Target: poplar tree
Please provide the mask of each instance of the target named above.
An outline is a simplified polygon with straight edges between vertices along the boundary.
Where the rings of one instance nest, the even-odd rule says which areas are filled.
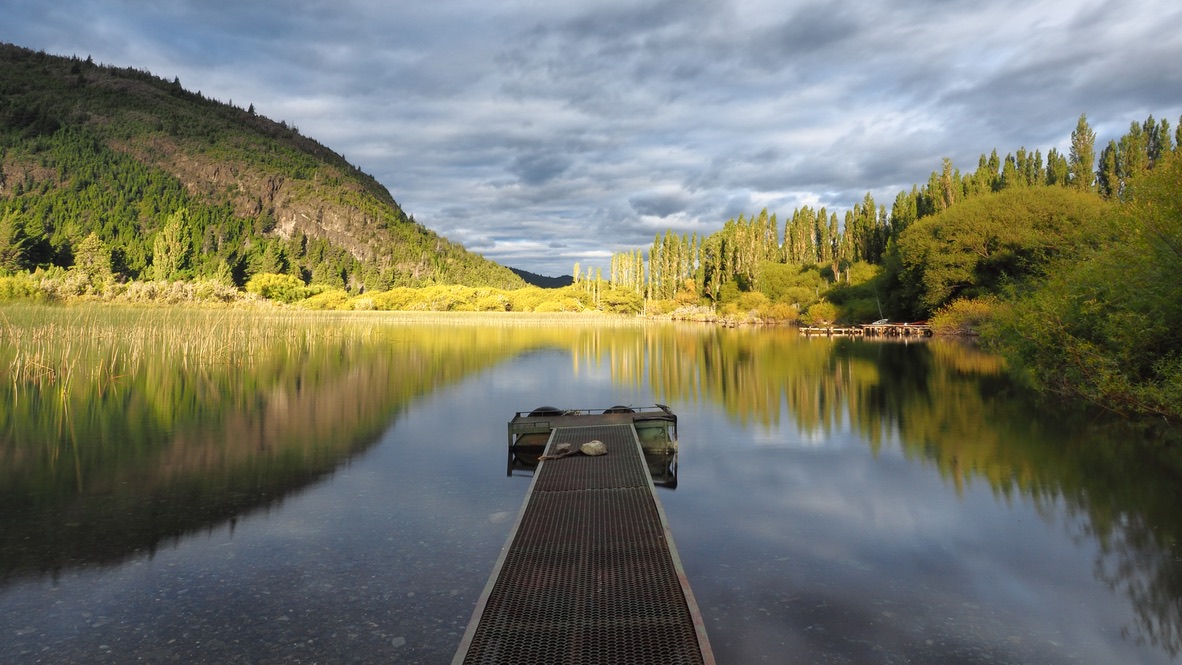
[[[1066,157],[1059,153],[1055,148],[1051,148],[1047,157],[1046,173],[1045,184],[1049,185],[1068,186],[1069,165]]]
[[[942,209],[946,209],[951,207],[958,201],[958,195],[960,188],[960,176],[959,171],[954,169],[950,158],[945,157],[943,160],[942,170],[940,178],[940,195],[943,202]],[[869,200],[869,193],[866,198]]]
[[[1168,121],[1163,119],[1159,124],[1151,114],[1144,123],[1143,128],[1146,139],[1150,169],[1154,166],[1158,160],[1172,151],[1172,147]]]
[[[1097,172],[1097,184],[1100,194],[1107,198],[1114,198],[1120,195],[1121,183],[1119,172],[1118,154],[1119,150],[1116,141],[1110,141],[1100,154],[1099,165]]]
[[[1019,174],[1016,161],[1012,154],[1007,154],[1003,163],[1001,179],[1001,189],[1013,188],[1019,186]]]
[[[897,195],[890,214],[890,229],[891,237],[895,237],[917,220],[917,202],[918,190],[913,186],[911,193],[900,191]]]
[[[989,187],[990,191],[999,191],[1001,187],[1000,171],[1001,165],[1001,161],[998,156],[996,149],[991,152],[987,165],[987,169],[989,174]]]
[[[1076,128],[1071,134],[1071,146],[1069,156],[1069,182],[1074,188],[1085,191],[1094,190],[1093,182],[1094,178],[1093,170],[1095,161],[1095,133],[1090,127],[1087,121],[1086,114],[1081,114]]]

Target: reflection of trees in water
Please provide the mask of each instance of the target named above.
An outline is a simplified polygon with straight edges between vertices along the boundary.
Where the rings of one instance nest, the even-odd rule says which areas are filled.
[[[1182,538],[1176,499],[1178,486],[1182,486],[1182,451],[1175,447],[1156,446],[1148,448],[1129,441],[1127,432],[1101,430],[1100,446],[1091,441],[1095,450],[1078,463],[1077,472],[1068,476],[1064,492],[1069,511],[1078,517],[1076,539],[1097,543],[1099,550],[1095,564],[1095,576],[1110,588],[1128,598],[1134,611],[1136,625],[1128,633],[1133,639],[1159,648],[1173,656],[1182,653]]]
[[[21,337],[4,351],[9,368],[18,357],[47,357],[37,346],[72,347],[71,354],[52,361],[73,371],[73,381],[0,380],[0,401],[9,407],[0,412],[0,579],[89,563],[118,561],[137,551],[150,552],[178,537],[272,505],[326,474],[377,439],[397,411],[418,396],[507,357],[534,340],[460,329],[449,335],[428,327],[281,320],[278,328],[265,325],[235,339],[257,313],[193,314],[206,326],[174,345],[150,345],[143,338],[160,334],[157,320],[88,319],[78,328],[79,315],[61,309],[48,332]],[[210,336],[224,340],[203,355],[192,349]]]
[[[647,376],[662,400],[717,403],[739,422],[778,425],[787,418],[803,434],[829,433],[842,426],[853,428],[875,451],[889,436],[897,436],[906,456],[930,464],[960,492],[971,482],[986,482],[999,498],[1027,497],[1049,520],[1061,515],[1065,504],[1078,538],[1099,543],[1095,577],[1130,600],[1136,620],[1128,635],[1175,656],[1182,652],[1182,512],[1177,510],[1177,488],[1182,486],[1182,447],[1159,445],[1132,424],[1036,402],[1016,389],[1003,374],[1001,360],[968,345],[939,341],[910,346],[829,339],[799,339],[791,331],[672,328],[649,329],[645,344],[613,348],[611,362],[617,381],[634,383]]]
[[[1125,595],[1130,601],[1136,618],[1136,633],[1131,636],[1141,642],[1160,648],[1175,658],[1182,650],[1182,570],[1177,553],[1177,544],[1169,535],[1164,542],[1160,529],[1148,523],[1139,515],[1127,515],[1118,528],[1110,530],[1107,536],[1101,540],[1104,548],[1096,563],[1096,576],[1110,588]]]

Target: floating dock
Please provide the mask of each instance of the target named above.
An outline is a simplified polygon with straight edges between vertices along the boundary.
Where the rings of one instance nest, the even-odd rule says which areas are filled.
[[[856,336],[870,338],[911,338],[928,337],[933,334],[929,325],[925,321],[916,323],[878,323],[853,326],[815,326],[799,328],[799,332],[806,336]]]
[[[639,430],[676,428],[676,418],[665,406],[652,411],[613,408],[604,413],[540,409],[516,416],[509,424],[510,448],[534,446],[543,434],[545,454],[552,454],[560,443],[579,445],[595,439],[607,444],[606,456],[575,455],[539,462],[521,510],[480,599],[452,664],[515,664],[548,663],[645,665],[714,664],[702,618],[683,570],[645,458]],[[676,446],[674,435],[662,445]]]

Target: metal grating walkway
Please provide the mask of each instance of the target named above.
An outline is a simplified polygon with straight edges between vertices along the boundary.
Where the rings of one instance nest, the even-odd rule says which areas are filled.
[[[608,455],[597,457],[578,455],[541,463],[512,532],[473,615],[453,664],[514,665],[569,663],[602,665],[611,663],[676,665],[714,662],[699,613],[679,562],[665,519],[648,474],[633,424],[557,428],[549,440],[548,451],[560,443],[580,444],[596,438],[608,445]]]

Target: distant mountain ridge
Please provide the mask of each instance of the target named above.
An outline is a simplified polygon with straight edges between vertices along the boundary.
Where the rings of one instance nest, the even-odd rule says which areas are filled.
[[[286,124],[202,95],[144,71],[95,64],[90,58],[54,56],[0,43],[0,271],[71,266],[81,242],[93,233],[110,254],[115,274],[125,278],[230,278],[239,284],[261,271],[293,274],[307,281],[361,291],[442,283],[515,289],[525,284],[514,272],[428,230],[405,213],[387,189],[336,153]],[[167,275],[157,266],[163,229],[174,219],[171,254],[180,260]]]
[[[573,278],[570,274],[557,277],[549,277],[540,275],[520,269],[510,267],[510,270],[523,279],[528,284],[544,288],[562,288],[573,284]]]

